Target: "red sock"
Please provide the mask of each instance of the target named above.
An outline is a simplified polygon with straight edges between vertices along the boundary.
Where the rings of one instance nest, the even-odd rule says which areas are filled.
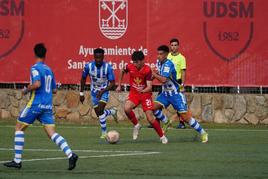
[[[136,117],[134,112],[132,111],[130,112],[127,114],[126,114],[131,121],[134,125],[138,124],[138,121]]]
[[[151,123],[153,127],[159,136],[162,137],[164,135],[161,126],[160,128],[160,123],[156,120],[155,119],[153,123]]]

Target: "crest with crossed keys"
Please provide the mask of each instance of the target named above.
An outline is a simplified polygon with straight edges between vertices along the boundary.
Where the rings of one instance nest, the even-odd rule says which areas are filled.
[[[122,37],[125,33],[127,29],[128,23],[128,1],[126,0],[99,0],[99,27],[101,31],[104,36],[110,39],[118,39]]]

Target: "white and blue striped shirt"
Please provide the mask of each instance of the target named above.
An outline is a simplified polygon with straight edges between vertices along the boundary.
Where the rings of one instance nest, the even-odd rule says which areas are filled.
[[[160,75],[167,78],[167,80],[162,86],[162,93],[166,96],[172,96],[179,93],[179,85],[176,80],[176,71],[174,65],[171,60],[168,60],[168,59],[162,63],[162,65],[160,61],[157,61],[157,68],[159,72]]]
[[[91,91],[95,93],[106,88],[109,84],[109,81],[111,81],[115,80],[115,78],[113,70],[110,64],[103,62],[102,66],[98,68],[97,67],[95,64],[95,61],[91,62],[90,62],[85,65],[82,75],[83,78],[86,78],[88,74],[90,78],[91,90]]]

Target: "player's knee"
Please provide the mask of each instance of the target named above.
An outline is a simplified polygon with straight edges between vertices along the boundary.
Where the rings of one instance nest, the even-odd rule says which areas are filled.
[[[162,110],[163,106],[156,102],[154,102],[154,108],[155,112],[157,110]]]
[[[52,124],[51,126],[49,125],[44,125],[44,129],[49,139],[50,138],[54,135],[52,134],[55,134],[56,133],[55,128]]]
[[[147,118],[148,122],[150,123],[154,123],[154,120],[156,119],[152,118]]]
[[[124,109],[125,114],[129,114],[131,111],[132,110],[126,109]]]
[[[192,116],[191,112],[189,111],[188,111],[184,113],[180,113],[180,117],[182,117],[184,121],[188,122],[188,120],[189,122]]]
[[[153,123],[155,119],[152,111],[146,111],[145,113],[146,115],[146,119],[147,117],[148,122]]]
[[[96,109],[95,107],[95,112],[97,116],[99,116],[103,114],[103,110],[101,110],[98,106]]]
[[[126,114],[130,113],[132,109],[128,106],[124,106],[124,111]]]
[[[28,126],[20,123],[17,123],[15,127],[15,131],[24,131],[27,127]]]

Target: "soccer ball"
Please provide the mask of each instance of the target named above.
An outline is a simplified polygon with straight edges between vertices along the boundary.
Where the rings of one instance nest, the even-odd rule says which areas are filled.
[[[120,136],[118,132],[114,130],[112,130],[108,132],[106,138],[107,142],[111,144],[116,144],[119,140],[119,136]]]

